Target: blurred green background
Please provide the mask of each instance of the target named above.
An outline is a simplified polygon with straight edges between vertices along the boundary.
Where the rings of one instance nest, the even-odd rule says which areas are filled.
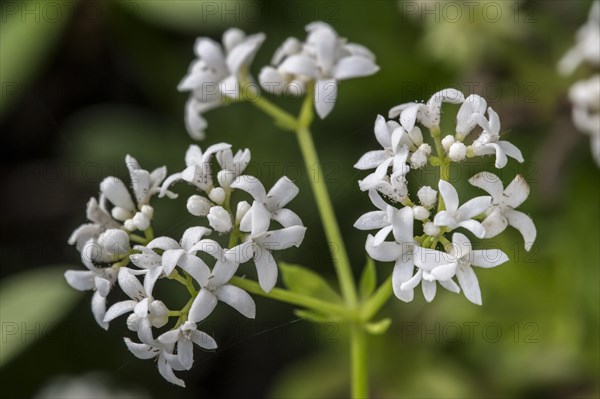
[[[575,30],[586,20],[590,1],[478,1],[470,18],[462,2],[330,1],[121,1],[8,1],[1,3],[1,172],[0,221],[2,339],[0,365],[3,398],[26,398],[65,383],[65,378],[86,375],[98,396],[107,397],[98,386],[108,385],[113,393],[130,390],[135,397],[170,398],[348,397],[348,366],[347,339],[339,325],[312,325],[295,317],[290,306],[257,297],[257,319],[249,321],[225,306],[204,327],[221,344],[217,353],[197,353],[193,370],[182,374],[189,388],[182,390],[159,377],[153,362],[134,359],[122,343],[125,325],[116,321],[106,333],[94,323],[89,307],[90,293],[76,293],[63,282],[62,270],[81,267],[76,250],[65,243],[72,230],[84,221],[86,200],[98,194],[98,184],[107,174],[127,179],[124,157],[129,152],[147,169],[167,165],[170,173],[182,170],[184,153],[190,141],[183,124],[183,106],[187,96],[175,90],[193,58],[192,47],[196,36],[219,38],[225,29],[235,25],[251,33],[262,31],[268,36],[251,69],[256,75],[287,36],[304,37],[304,25],[316,19],[328,22],[342,35],[373,50],[381,69],[374,77],[342,82],[334,112],[325,120],[314,123],[315,139],[356,274],[365,262],[364,233],[351,228],[357,217],[372,208],[366,195],[358,190],[357,179],[363,176],[351,167],[364,151],[378,147],[371,130],[376,116],[403,102],[425,99],[447,86],[483,95],[500,115],[506,138],[524,150],[525,164],[510,163],[500,174],[506,185],[517,172],[525,175],[533,192],[522,208],[533,217],[539,233],[531,254],[523,250],[521,237],[511,228],[495,240],[512,259],[497,270],[479,272],[484,304],[479,308],[460,296],[443,291],[428,305],[419,293],[410,305],[392,300],[381,313],[395,321],[385,336],[369,337],[372,397],[548,397],[598,397],[600,365],[599,326],[600,211],[599,172],[591,157],[588,138],[578,133],[571,123],[567,89],[573,82],[594,72],[581,66],[572,78],[557,77],[555,64],[574,41]],[[285,173],[302,189],[292,205],[309,229],[301,250],[284,253],[285,260],[306,265],[330,279],[334,277],[325,240],[294,136],[273,127],[270,119],[245,103],[208,112],[207,144],[225,141],[252,151],[251,171],[269,186]],[[176,237],[196,221],[186,213],[185,198],[154,202],[156,234]],[[287,110],[297,110],[300,100],[276,98]],[[391,264],[378,264],[380,282],[391,273]],[[446,127],[450,129],[456,107],[447,107]],[[477,165],[492,171],[492,159],[483,159]],[[428,7],[429,14],[418,14],[417,7]]]

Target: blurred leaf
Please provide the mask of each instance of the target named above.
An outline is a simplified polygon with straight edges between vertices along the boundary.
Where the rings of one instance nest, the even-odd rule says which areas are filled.
[[[2,326],[2,339],[0,345],[0,366],[2,366],[21,351],[51,330],[54,326],[70,309],[80,294],[69,286],[64,279],[63,274],[66,268],[62,266],[50,266],[27,271],[4,279],[0,285],[0,322]]]
[[[247,22],[258,18],[260,9],[256,3],[237,0],[224,0],[219,2],[199,0],[173,0],[169,1],[159,0],[142,1],[122,0],[121,4],[130,12],[156,25],[183,32],[198,32],[207,28],[220,29],[231,25],[242,26]]]
[[[359,292],[362,299],[367,299],[375,289],[377,280],[375,265],[374,260],[368,257],[360,279],[359,286]]]
[[[315,297],[324,300],[342,303],[342,299],[329,285],[321,276],[314,272],[301,266],[289,264],[282,262],[278,264],[282,273],[283,282],[286,287],[292,291],[303,294]]]
[[[46,8],[47,3],[42,1],[16,1],[3,4],[2,11],[2,22],[0,29],[1,44],[0,49],[0,80],[2,91],[2,98],[0,102],[0,119],[4,118],[14,101],[29,89],[29,85],[35,74],[44,64],[44,60],[49,54],[63,28],[69,20],[69,10],[73,9],[74,2],[60,1],[52,2],[52,7]]]
[[[316,323],[329,323],[333,322],[340,321],[339,317],[327,315],[311,311],[299,309],[294,310],[294,314],[299,317]]]
[[[392,319],[390,318],[386,318],[375,322],[368,323],[365,325],[365,329],[370,333],[374,335],[380,335],[384,334],[388,330],[392,323]]]

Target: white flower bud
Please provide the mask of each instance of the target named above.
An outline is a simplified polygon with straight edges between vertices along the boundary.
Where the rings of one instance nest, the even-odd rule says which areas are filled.
[[[414,206],[413,209],[414,218],[418,220],[424,220],[428,218],[430,213],[429,212],[425,207],[421,206]]]
[[[223,204],[224,200],[225,200],[226,194],[224,189],[220,187],[216,187],[211,190],[208,196],[213,202],[220,205]]]
[[[449,157],[452,161],[457,162],[464,160],[466,156],[467,150],[466,146],[461,142],[455,142],[455,143],[451,145],[449,149],[448,154]]]
[[[112,216],[115,220],[124,221],[130,218],[132,214],[131,212],[123,208],[116,206],[112,208],[111,213]]]
[[[450,135],[448,135],[442,139],[442,145],[445,151],[448,152],[451,146],[455,143],[455,139],[454,136]]]
[[[222,233],[229,232],[233,227],[232,223],[231,216],[223,207],[219,206],[212,206],[207,216],[209,221],[210,226],[216,231]]]
[[[100,190],[113,205],[123,208],[131,212],[135,211],[135,206],[132,200],[131,196],[124,183],[119,179],[115,177],[107,177],[100,183]]]
[[[435,236],[439,235],[440,231],[440,229],[436,226],[435,226],[433,222],[428,222],[423,226],[425,234],[429,235],[430,236]]]
[[[419,149],[412,154],[410,158],[411,168],[416,169],[423,167],[427,164],[427,154]]]
[[[433,189],[429,186],[423,186],[418,190],[417,195],[421,204],[426,208],[429,209],[434,206],[437,200],[437,191]]]
[[[98,242],[104,252],[111,254],[123,254],[128,252],[130,248],[130,243],[128,234],[124,231],[120,229],[109,229],[99,235]]]
[[[251,205],[246,201],[241,201],[237,204],[236,215],[236,223],[240,223],[242,219],[251,208]]]
[[[424,143],[419,146],[418,150],[424,152],[427,156],[431,155],[432,149],[430,145],[426,143]]]
[[[419,127],[418,126],[414,126],[412,130],[408,132],[407,132],[410,139],[415,145],[417,147],[419,147],[423,142],[423,138],[422,133]]]
[[[221,187],[230,187],[236,177],[236,173],[232,171],[228,170],[222,170],[218,172],[217,177],[218,182]]]
[[[145,215],[150,219],[152,219],[154,211],[152,206],[148,205],[143,205],[141,208],[141,212]]]
[[[149,228],[150,226],[150,219],[148,216],[141,212],[137,212],[132,219],[134,224],[138,230],[143,231]]]
[[[188,199],[186,206],[189,213],[195,216],[206,216],[210,210],[210,209],[213,204],[206,198],[199,195],[191,195]]]
[[[128,231],[135,231],[137,228],[134,222],[133,223],[133,219],[129,219],[125,221],[123,227]]]
[[[149,304],[148,311],[149,312],[152,325],[157,328],[163,327],[168,321],[168,309],[161,300],[154,300]]]
[[[140,317],[134,313],[133,313],[128,316],[128,317],[126,322],[127,326],[130,331],[137,331],[138,329],[138,324],[140,320]]]

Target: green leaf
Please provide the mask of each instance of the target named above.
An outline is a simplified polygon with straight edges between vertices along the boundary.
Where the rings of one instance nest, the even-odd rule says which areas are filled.
[[[377,277],[375,263],[370,257],[368,257],[360,279],[359,286],[359,292],[362,299],[364,300],[368,299],[376,287]]]
[[[306,295],[312,296],[323,300],[337,303],[341,303],[342,300],[338,293],[333,290],[325,280],[321,276],[314,272],[301,266],[280,262],[279,267],[282,273],[283,283],[289,290]]]
[[[0,324],[2,328],[2,338],[0,342],[0,366],[2,366],[29,345],[44,337],[72,307],[76,300],[80,297],[80,293],[71,288],[66,282],[63,275],[66,268],[62,266],[51,266],[30,270],[4,279],[0,284]]]
[[[367,323],[364,328],[370,333],[374,335],[381,335],[385,333],[389,328],[390,327],[392,322],[391,318],[386,318],[376,322]]]
[[[341,320],[340,317],[323,314],[316,312],[300,309],[295,309],[294,314],[300,318],[308,320],[315,323],[319,323],[323,324],[326,323],[337,322]]]
[[[45,66],[45,61],[58,40],[63,28],[70,19],[67,14],[74,8],[74,1],[59,0],[51,3],[51,7],[46,7],[48,3],[41,1],[8,2],[6,7],[3,6],[2,23],[0,30],[1,43],[0,48],[0,79],[2,90],[2,99],[0,103],[0,118],[4,118],[16,100],[32,87],[27,87],[39,69]]]

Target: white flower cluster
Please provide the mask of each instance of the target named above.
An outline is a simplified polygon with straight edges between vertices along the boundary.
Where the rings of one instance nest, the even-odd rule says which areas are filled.
[[[73,288],[84,291],[93,289],[92,310],[98,323],[107,330],[111,321],[128,313],[127,328],[137,333],[138,342],[125,338],[126,345],[135,356],[142,359],[157,359],[159,373],[171,383],[184,386],[184,382],[174,374],[174,370],[187,370],[192,367],[194,344],[209,351],[218,347],[214,339],[196,327],[214,311],[218,302],[224,302],[249,318],[255,318],[255,303],[247,292],[230,283],[240,264],[253,260],[256,267],[260,286],[266,293],[276,285],[278,272],[277,265],[271,252],[301,245],[306,230],[297,214],[284,207],[298,194],[298,188],[286,177],[281,178],[268,193],[257,178],[242,174],[250,160],[250,150],[239,151],[234,155],[229,144],[221,143],[210,146],[204,152],[196,145],[190,146],[185,157],[186,169],[167,178],[164,166],[151,173],[140,169],[134,159],[128,156],[133,189],[137,203],[136,207],[124,183],[113,177],[104,180],[101,185],[100,201],[90,200],[87,215],[92,223],[81,225],[68,240],[80,250],[87,271],[68,270],[65,274],[66,280]],[[152,239],[150,198],[154,195],[176,197],[168,188],[177,181],[184,181],[196,187],[200,193],[187,199],[187,208],[192,215],[206,218],[210,228],[198,225],[187,229],[179,241],[163,236]],[[154,297],[154,289],[158,280],[165,278],[176,280],[185,285],[190,295],[187,305],[179,311],[170,310],[163,301]],[[107,296],[116,283],[128,298],[118,302],[106,309]],[[242,200],[232,207],[231,196],[237,188],[253,197],[252,204]],[[228,233],[227,248],[207,237],[215,230],[220,237]],[[178,320],[170,329],[164,329],[172,316]],[[212,171],[213,156],[220,168],[214,176]],[[136,230],[143,230],[147,239],[132,233]],[[272,221],[277,222],[281,227],[272,229]],[[143,243],[132,247],[132,242]]]
[[[323,22],[314,22],[306,26],[308,34],[306,41],[302,42],[295,38],[288,38],[276,51],[272,59],[272,65],[263,67],[259,76],[260,85],[268,92],[276,94],[304,95],[309,85],[315,84],[314,102],[317,112],[322,119],[332,111],[337,97],[337,81],[372,75],[379,70],[373,54],[364,46],[347,42],[346,38],[341,38],[331,26]],[[242,99],[241,91],[247,91],[253,96],[261,95],[248,69],[266,36],[262,33],[247,36],[239,29],[233,28],[226,31],[223,36],[223,46],[208,38],[198,38],[194,49],[197,58],[191,65],[188,73],[179,84],[179,91],[188,91],[192,93],[186,105],[185,120],[187,129],[191,137],[198,140],[204,139],[207,123],[202,114],[223,104]]]
[[[489,172],[480,172],[468,180],[471,184],[486,191],[489,195],[476,197],[460,204],[458,192],[450,182],[440,178],[437,187],[440,193],[428,186],[421,187],[416,194],[419,203],[412,202],[408,191],[407,176],[410,171],[430,164],[448,168],[450,162],[460,162],[466,158],[494,154],[496,169],[507,165],[507,155],[523,163],[521,152],[513,145],[500,139],[500,123],[498,115],[481,96],[471,95],[466,98],[458,90],[446,89],[433,95],[427,103],[408,103],[391,108],[389,118],[399,118],[399,122],[378,116],[375,123],[375,137],[384,149],[366,152],[354,167],[363,170],[376,170],[358,183],[362,191],[367,191],[372,202],[378,210],[365,213],[357,221],[354,226],[361,230],[380,230],[374,235],[369,235],[366,242],[366,251],[374,260],[395,262],[392,280],[394,293],[400,299],[407,302],[412,301],[415,287],[420,283],[426,300],[431,302],[436,292],[436,283],[453,292],[463,291],[472,303],[481,304],[480,288],[472,266],[488,268],[498,266],[509,259],[500,249],[473,250],[468,237],[455,229],[465,229],[478,238],[492,238],[504,231],[509,224],[519,230],[525,240],[525,249],[530,250],[536,236],[535,226],[529,216],[515,209],[529,196],[529,186],[519,174],[505,189],[499,177]],[[455,133],[444,137],[440,131],[441,105],[445,102],[462,104],[457,114]],[[432,155],[430,145],[425,143],[422,132],[417,123],[429,129],[438,150],[437,156]],[[464,141],[478,126],[482,131],[469,144]],[[415,220],[421,223],[423,235],[415,235]],[[444,236],[453,231],[451,241]],[[438,245],[442,245],[445,251],[438,251]],[[386,241],[391,232],[393,240]]]
[[[586,63],[597,70],[591,78],[575,82],[570,88],[569,97],[573,106],[572,113],[573,122],[578,130],[590,136],[593,155],[598,165],[600,165],[600,75],[597,71],[600,66],[600,1],[595,1],[592,5],[587,22],[578,30],[576,37],[576,44],[563,56],[558,65],[559,72],[564,75],[571,75],[581,63]]]

